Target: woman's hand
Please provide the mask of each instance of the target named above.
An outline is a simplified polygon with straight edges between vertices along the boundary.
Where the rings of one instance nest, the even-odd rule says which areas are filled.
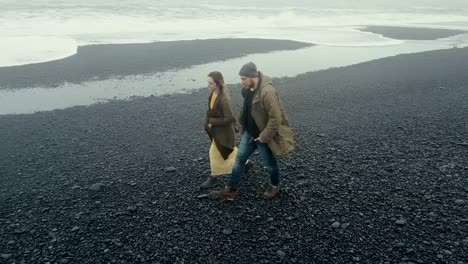
[[[212,124],[210,122],[208,125],[209,130],[210,129],[212,128]]]
[[[266,142],[260,137],[257,138],[253,140],[256,142],[258,142],[266,144]]]

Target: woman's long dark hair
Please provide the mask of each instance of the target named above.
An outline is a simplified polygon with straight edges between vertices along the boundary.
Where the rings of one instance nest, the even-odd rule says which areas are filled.
[[[210,73],[209,72],[208,77],[211,77],[217,86],[220,90],[221,91],[223,91],[225,87],[224,78],[221,72],[215,71],[214,71]]]

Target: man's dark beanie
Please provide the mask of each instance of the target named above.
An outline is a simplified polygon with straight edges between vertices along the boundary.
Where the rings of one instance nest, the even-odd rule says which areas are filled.
[[[241,76],[247,77],[251,78],[258,77],[258,73],[256,65],[252,62],[250,62],[246,64],[240,69],[239,74]]]

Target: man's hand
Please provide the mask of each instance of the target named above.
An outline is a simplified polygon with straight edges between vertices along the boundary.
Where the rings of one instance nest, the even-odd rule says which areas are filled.
[[[259,137],[254,140],[256,142],[265,143],[267,142],[265,142],[260,138],[262,137]]]
[[[208,124],[208,128],[211,129],[212,128],[212,124],[210,124],[212,123]]]

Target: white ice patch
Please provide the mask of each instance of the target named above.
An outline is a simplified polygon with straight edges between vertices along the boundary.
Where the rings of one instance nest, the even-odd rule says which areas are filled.
[[[18,36],[14,37],[2,37],[0,44],[0,67],[9,66],[14,66],[27,64],[44,62],[48,61],[61,59],[76,54],[77,50],[77,43],[74,39],[65,37],[43,36]]]

